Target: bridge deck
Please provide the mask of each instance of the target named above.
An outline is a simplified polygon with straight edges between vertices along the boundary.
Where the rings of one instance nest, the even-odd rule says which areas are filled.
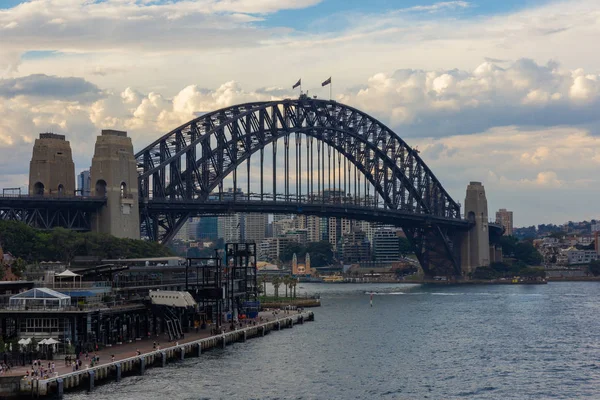
[[[406,225],[420,226],[436,222],[467,230],[473,224],[467,220],[434,216],[398,210],[379,208],[374,208],[351,204],[305,203],[278,201],[225,201],[211,200],[207,201],[171,199],[145,199],[140,202],[140,209],[145,209],[149,211],[162,211],[188,213],[196,215],[217,215],[233,213],[265,213],[267,209],[269,213],[278,214],[302,214],[362,220],[386,224],[408,226]]]

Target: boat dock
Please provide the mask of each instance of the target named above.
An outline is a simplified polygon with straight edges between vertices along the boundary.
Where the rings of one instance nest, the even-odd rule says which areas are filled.
[[[20,371],[15,371],[8,375],[0,377],[0,398],[63,398],[64,392],[79,390],[93,391],[96,385],[112,381],[118,382],[123,378],[130,375],[143,375],[146,369],[154,367],[164,367],[168,362],[183,360],[190,357],[199,357],[203,352],[216,348],[223,348],[237,342],[244,342],[251,338],[262,337],[270,332],[292,327],[297,324],[302,324],[306,321],[314,321],[314,314],[311,310],[297,313],[279,314],[269,317],[267,321],[199,339],[192,334],[175,344],[169,343],[165,348],[151,349],[147,351],[141,351],[140,355],[129,356],[115,361],[104,362],[99,365],[70,372],[69,367],[63,366],[61,360],[56,360],[57,368],[56,375],[46,379],[27,377]],[[136,342],[122,345],[119,349],[113,349],[112,353],[117,353],[122,356],[128,354],[135,354],[138,349],[149,346],[150,340],[144,340],[145,347],[142,343]],[[102,358],[106,360],[111,351],[107,350],[101,352]]]

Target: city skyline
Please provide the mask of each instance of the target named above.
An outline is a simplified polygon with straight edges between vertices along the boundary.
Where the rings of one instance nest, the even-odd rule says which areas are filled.
[[[524,7],[517,2],[452,1],[440,2],[406,1],[395,2],[373,1],[366,7],[357,1],[302,1],[102,2],[40,0],[31,2],[0,1],[0,34],[7,39],[0,52],[0,165],[3,171],[0,187],[25,187],[33,139],[42,131],[65,134],[72,145],[77,174],[89,166],[93,149],[89,144],[102,128],[127,129],[137,150],[199,113],[237,103],[298,96],[291,86],[301,77],[304,90],[327,99],[328,89],[319,87],[323,80],[332,75],[334,99],[362,109],[380,119],[410,145],[419,149],[422,157],[454,199],[463,204],[465,187],[471,180],[484,182],[492,211],[503,208],[515,211],[515,227],[544,223],[561,223],[595,218],[591,199],[598,194],[596,172],[600,159],[597,110],[600,103],[600,58],[585,48],[600,31],[596,21],[600,11],[593,1],[552,2],[535,0]],[[262,66],[240,62],[250,57],[277,60],[266,73]],[[204,39],[210,30],[211,41]]]

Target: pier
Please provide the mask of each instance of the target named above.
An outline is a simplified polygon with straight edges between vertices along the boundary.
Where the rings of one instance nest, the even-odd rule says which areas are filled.
[[[135,342],[112,349],[114,354],[118,354],[122,357],[128,353],[134,354],[114,361],[103,362],[96,366],[75,371],[69,371],[70,367],[63,366],[63,360],[56,360],[58,370],[53,377],[45,379],[24,376],[24,369],[18,368],[10,374],[0,377],[0,398],[63,398],[64,393],[69,391],[82,390],[93,391],[96,385],[113,381],[118,382],[125,377],[131,375],[143,375],[146,369],[154,367],[163,367],[169,362],[183,360],[190,357],[198,357],[206,351],[216,348],[221,348],[253,338],[262,337],[272,331],[277,331],[310,321],[314,321],[314,313],[310,311],[286,313],[282,312],[261,323],[198,339],[196,335],[191,334],[185,339],[176,344],[168,343],[166,347],[143,351],[139,356],[134,353],[143,346],[141,342]],[[98,352],[104,360],[110,360],[111,349]],[[147,346],[152,342],[145,340],[143,344]]]

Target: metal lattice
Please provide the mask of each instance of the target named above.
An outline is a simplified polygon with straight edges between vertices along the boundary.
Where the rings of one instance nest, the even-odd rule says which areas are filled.
[[[252,210],[271,213],[288,212],[380,221],[402,226],[415,247],[417,256],[426,270],[440,264],[444,270],[460,271],[459,258],[453,241],[454,231],[468,229],[470,223],[461,219],[459,206],[449,195],[416,151],[382,123],[357,109],[332,101],[313,99],[304,96],[299,99],[241,104],[206,114],[183,125],[162,137],[136,154],[138,164],[142,233],[150,239],[165,242],[171,239],[190,216]],[[254,153],[260,157],[257,190],[250,191],[250,158]],[[245,164],[248,191],[238,195],[237,171]],[[230,196],[224,195],[223,182],[229,175],[233,175],[233,191]],[[265,149],[272,148],[270,171],[265,171]],[[283,141],[283,165],[279,164],[277,154]],[[338,188],[333,194],[324,195],[332,187]],[[283,172],[284,184],[277,182]],[[296,168],[289,165],[292,158]],[[353,186],[354,194],[348,195]]]

